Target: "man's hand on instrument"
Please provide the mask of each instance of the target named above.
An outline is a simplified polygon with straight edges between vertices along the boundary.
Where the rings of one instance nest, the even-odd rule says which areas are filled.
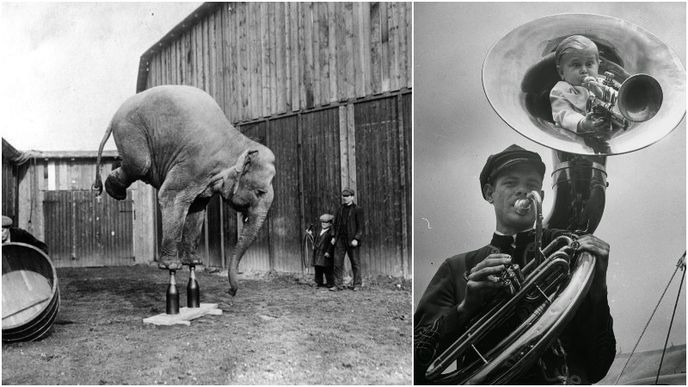
[[[606,274],[608,265],[609,253],[610,247],[608,243],[591,234],[580,236],[577,241],[579,245],[579,250],[589,252],[597,257],[593,281],[589,293],[594,300],[600,300],[606,296],[607,285],[606,284]]]
[[[474,267],[466,275],[467,284],[466,287],[466,296],[458,308],[471,315],[475,314],[492,300],[506,284],[500,278],[507,265],[511,263],[511,257],[507,254],[495,253],[488,256]]]

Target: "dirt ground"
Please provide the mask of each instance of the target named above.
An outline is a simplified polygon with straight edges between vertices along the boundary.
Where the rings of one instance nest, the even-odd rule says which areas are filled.
[[[412,303],[410,282],[383,277],[367,284],[359,293],[349,290],[334,292],[316,288],[310,278],[299,275],[242,275],[238,294],[233,299],[228,293],[226,274],[200,271],[197,276],[202,292],[201,303],[218,303],[224,314],[217,316],[208,315],[192,321],[190,326],[160,327],[142,323],[143,318],[165,312],[165,294],[168,278],[166,271],[147,266],[104,268],[57,269],[62,303],[51,335],[38,342],[2,344],[2,384],[357,384],[411,384]],[[187,270],[176,272],[181,306],[186,306]]]

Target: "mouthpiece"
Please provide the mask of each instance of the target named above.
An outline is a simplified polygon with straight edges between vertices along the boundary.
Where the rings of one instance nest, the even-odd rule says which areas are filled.
[[[597,79],[595,77],[591,76],[587,76],[583,79],[583,83],[585,84],[590,83],[597,83]]]
[[[524,215],[528,213],[530,211],[531,205],[531,200],[527,199],[519,199],[515,202],[514,207],[516,208],[516,212],[520,215]]]

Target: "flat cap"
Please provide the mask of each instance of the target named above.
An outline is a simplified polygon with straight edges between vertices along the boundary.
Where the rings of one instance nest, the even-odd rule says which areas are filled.
[[[6,216],[2,216],[2,226],[3,228],[10,227],[12,226],[13,222],[11,218]]]
[[[355,195],[353,190],[349,188],[344,188],[346,189],[342,190],[342,195],[345,196],[353,196]]]
[[[326,214],[321,215],[319,219],[320,219],[321,222],[330,222],[333,220],[334,216],[326,213]]]
[[[513,144],[500,152],[489,156],[479,176],[481,191],[486,184],[491,182],[499,173],[515,165],[522,163],[526,163],[531,164],[544,178],[545,166],[540,157],[536,152],[529,151],[517,145]]]

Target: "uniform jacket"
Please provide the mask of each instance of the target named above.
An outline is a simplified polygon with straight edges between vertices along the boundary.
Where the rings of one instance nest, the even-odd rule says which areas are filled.
[[[424,375],[428,365],[465,331],[466,326],[459,327],[460,316],[456,308],[465,297],[466,282],[464,274],[494,251],[495,247],[501,252],[510,254],[514,263],[524,266],[526,256],[531,257],[534,250],[534,231],[518,234],[515,251],[510,245],[511,237],[494,236],[490,244],[480,249],[451,257],[444,261],[437,271],[420,300],[414,315],[414,344],[415,384],[429,384]],[[604,301],[596,303],[588,295],[560,337],[561,342],[567,354],[566,362],[570,375],[576,375],[582,383],[587,384],[597,382],[605,376],[614,359],[616,343],[613,330],[613,322],[605,294]],[[534,366],[517,379],[514,384],[553,384],[540,379],[542,375]],[[547,245],[553,238],[562,233],[561,231],[543,230],[543,246]],[[509,242],[504,242],[504,238],[508,238]]]
[[[340,235],[340,224],[346,224],[346,235],[348,238],[347,242],[349,243],[354,239],[356,239],[360,245],[363,232],[364,223],[363,214],[363,210],[354,203],[351,203],[351,209],[349,212],[348,219],[343,219],[343,215],[344,205],[340,206],[335,216],[333,224],[334,233],[335,238],[339,238],[344,235]]]
[[[22,229],[18,228],[10,227],[10,242],[16,242],[29,244],[38,248],[47,254],[48,252],[47,245],[43,242],[37,239],[30,233]]]
[[[332,266],[333,262],[333,258],[334,246],[331,242],[333,235],[332,226],[320,236],[321,228],[319,225],[314,232],[314,245],[312,265],[317,266]],[[328,253],[328,257],[325,257],[325,253]]]

